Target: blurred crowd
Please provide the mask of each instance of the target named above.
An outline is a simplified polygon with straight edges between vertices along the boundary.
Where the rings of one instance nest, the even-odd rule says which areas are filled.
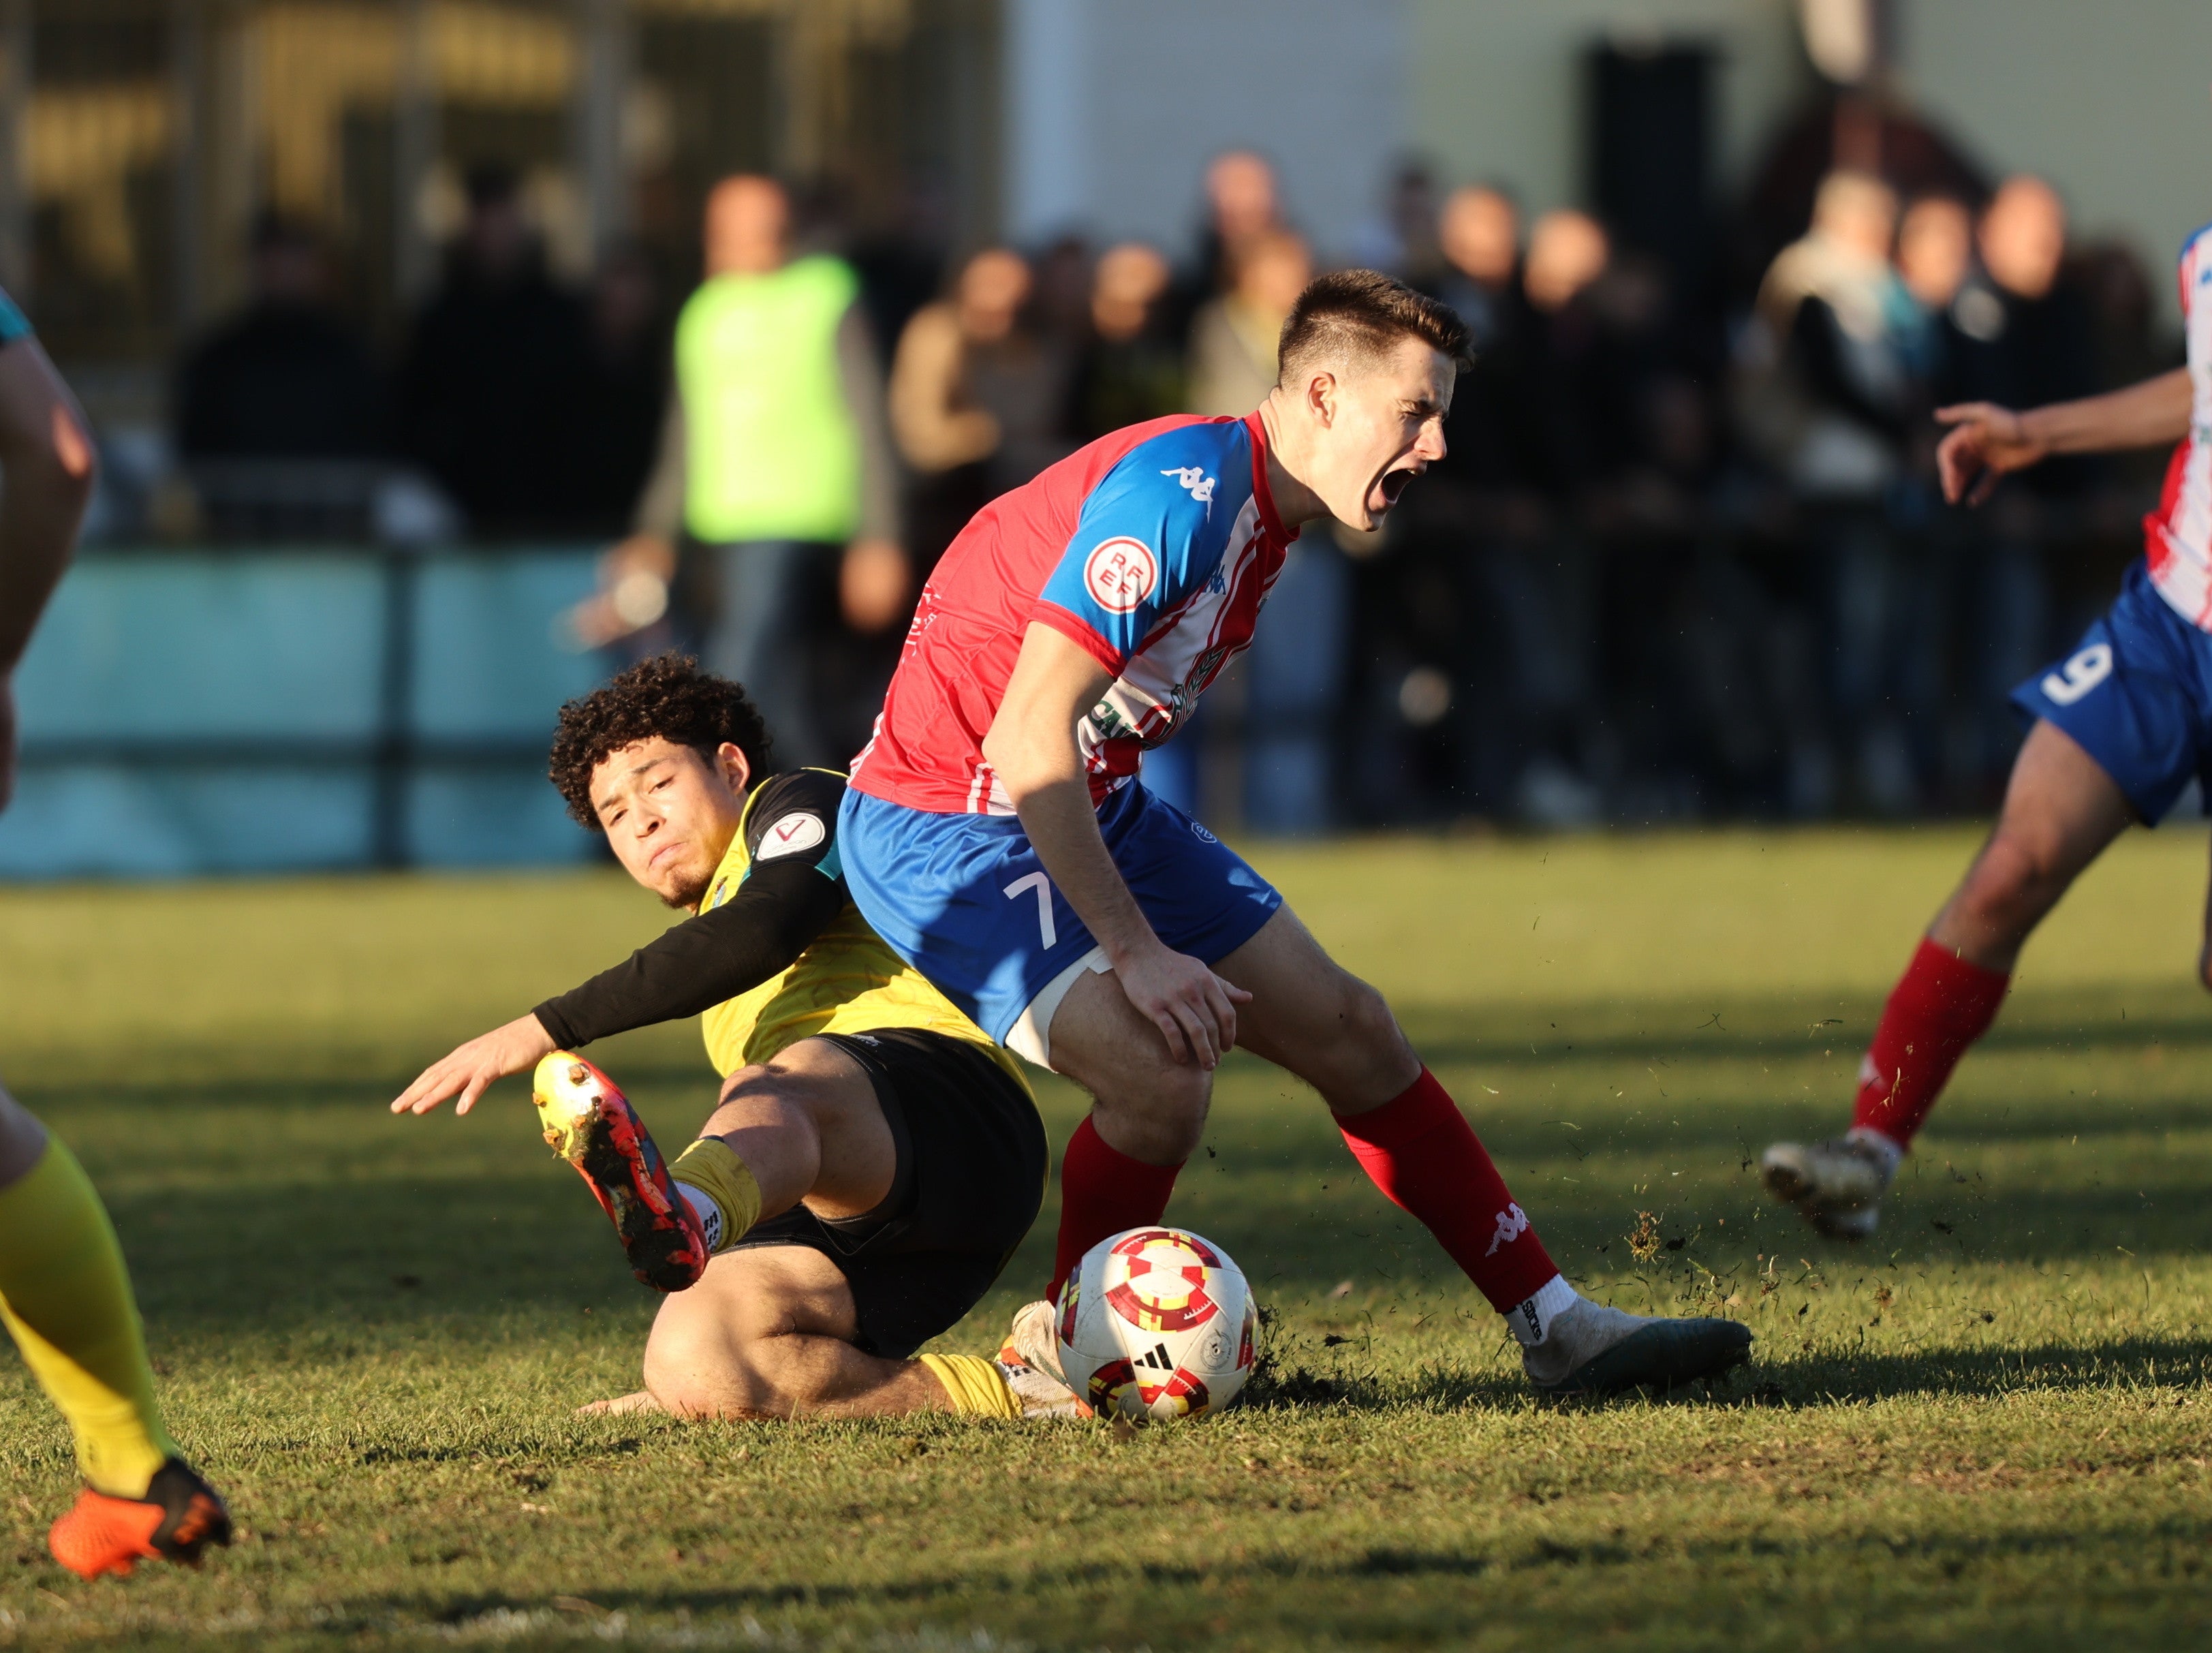
[[[2003,691],[2057,650],[2107,598],[2155,489],[2159,461],[2050,463],[1973,514],[1942,506],[1934,480],[1937,408],[1973,399],[2023,406],[2124,384],[2172,364],[2142,264],[2124,247],[2074,244],[2058,195],[2031,176],[1984,184],[1957,166],[1904,192],[1870,169],[1813,172],[1755,256],[1684,271],[1574,209],[1525,217],[1509,189],[1403,168],[1346,261],[1382,266],[1454,305],[1475,340],[1446,430],[1451,453],[1375,536],[1309,530],[1271,598],[1257,643],[1177,742],[1147,758],[1146,781],[1219,824],[1277,833],[1474,818],[1538,825],[1923,812],[1985,807],[2018,740]],[[1186,256],[1138,242],[988,247],[953,259],[925,214],[873,237],[849,234],[836,202],[751,176],[725,180],[706,204],[702,283],[681,301],[641,251],[613,248],[580,292],[551,278],[510,174],[479,172],[444,274],[388,372],[331,307],[322,250],[300,227],[271,219],[256,234],[253,300],[180,366],[173,433],[205,532],[297,535],[301,500],[339,501],[368,532],[610,543],[600,594],[571,617],[578,643],[623,657],[681,644],[752,686],[789,762],[842,764],[863,741],[920,582],[970,514],[1087,440],[1165,413],[1243,414],[1274,382],[1276,333],[1317,260],[1264,158],[1237,151],[1207,170],[1202,225]]]

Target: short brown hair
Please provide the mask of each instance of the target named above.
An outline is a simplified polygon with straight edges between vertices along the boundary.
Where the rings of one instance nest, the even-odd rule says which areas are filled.
[[[1332,272],[1316,278],[1305,288],[1283,326],[1278,344],[1281,383],[1289,384],[1322,360],[1333,359],[1371,363],[1385,357],[1402,337],[1417,337],[1462,366],[1468,360],[1468,329],[1450,307],[1375,270],[1358,269]]]
[[[601,825],[590,799],[591,777],[597,766],[614,752],[658,737],[697,751],[710,762],[722,743],[735,744],[744,753],[755,781],[765,778],[773,750],[763,719],[739,684],[702,671],[696,659],[669,652],[631,665],[599,690],[562,706],[549,762],[549,775],[579,823],[594,830]]]

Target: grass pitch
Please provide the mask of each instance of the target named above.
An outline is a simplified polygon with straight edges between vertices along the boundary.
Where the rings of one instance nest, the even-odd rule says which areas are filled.
[[[664,921],[616,874],[9,891],[0,897],[0,1057],[17,1092],[70,1139],[106,1192],[131,1255],[174,1430],[231,1495],[242,1541],[202,1570],[82,1584],[47,1560],[41,1533],[74,1486],[64,1432],[13,1362],[0,1358],[0,1644],[123,1641],[266,1646],[619,1644],[746,1648],[1771,1648],[2182,1644],[2210,1626],[2212,1012],[2191,982],[2204,872],[2201,835],[2136,835],[2095,871],[2033,945],[1997,1033],[1967,1062],[1870,1245],[1829,1248],[1757,1197],[1752,1162],[1774,1135],[1836,1129],[1880,999],[1972,843],[1948,831],[1395,843],[1259,854],[1322,938],[1390,994],[1572,1276],[1623,1306],[1729,1312],[1757,1329],[1755,1364],[1711,1396],[1555,1407],[1529,1398],[1494,1316],[1352,1167],[1316,1100],[1271,1070],[1234,1059],[1174,1213],[1231,1249],[1275,1313],[1267,1370],[1245,1409],[1194,1428],[1135,1432],[921,1421],[770,1426],[574,1419],[574,1404],[632,1387],[650,1310],[581,1187],[543,1152],[520,1080],[467,1119],[392,1120],[381,1105],[426,1060],[614,957]],[[712,1100],[693,1030],[613,1041],[597,1053],[668,1138],[689,1133]],[[945,1345],[984,1352],[1048,1259],[1051,1206],[998,1291]],[[1049,1126],[1064,1138],[1078,1102],[1050,1088]]]

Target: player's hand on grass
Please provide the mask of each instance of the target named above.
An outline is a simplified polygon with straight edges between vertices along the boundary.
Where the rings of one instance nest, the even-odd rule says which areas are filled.
[[[1115,963],[1116,977],[1128,1000],[1161,1030],[1171,1055],[1179,1063],[1193,1062],[1210,1071],[1236,1042],[1237,1031],[1236,1006],[1250,1002],[1252,994],[1218,976],[1201,961],[1158,944],[1133,959]]]
[[[463,1044],[424,1071],[390,1107],[394,1113],[424,1114],[458,1095],[456,1113],[467,1114],[484,1091],[497,1079],[529,1070],[556,1047],[534,1014],[527,1014]]]
[[[2047,446],[2032,435],[2020,414],[1993,404],[1978,402],[1953,405],[1936,410],[1937,422],[1952,427],[1936,448],[1936,462],[1946,501],[1978,505],[1987,500],[2002,475],[2033,465],[2047,455]]]

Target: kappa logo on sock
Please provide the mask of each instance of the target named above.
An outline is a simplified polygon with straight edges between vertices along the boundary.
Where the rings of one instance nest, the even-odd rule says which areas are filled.
[[[1484,1255],[1492,1255],[1503,1246],[1512,1243],[1530,1228],[1530,1220],[1516,1202],[1512,1202],[1506,1211],[1497,1213],[1497,1226],[1492,1243]]]

